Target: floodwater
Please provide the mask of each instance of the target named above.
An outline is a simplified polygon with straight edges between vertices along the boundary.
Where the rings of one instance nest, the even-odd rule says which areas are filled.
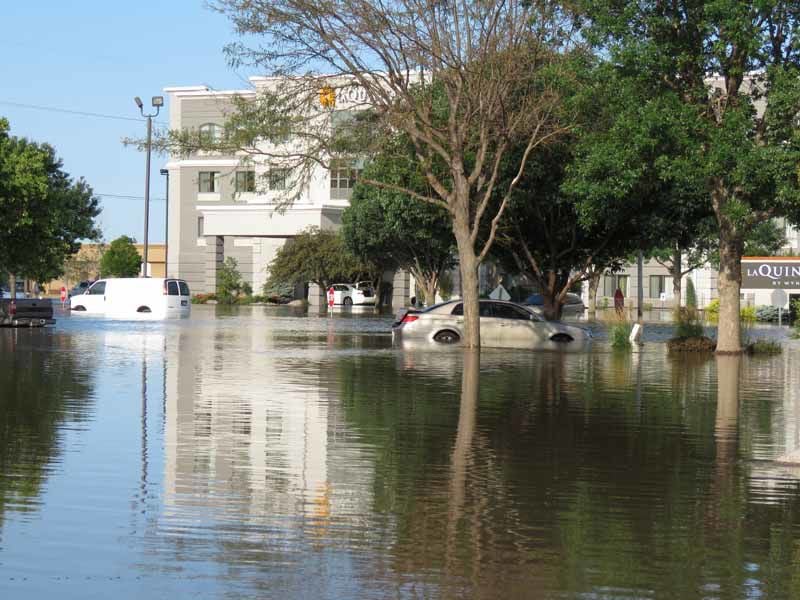
[[[800,598],[800,469],[781,465],[775,459],[800,447],[800,343],[788,340],[778,357],[668,358],[660,333],[635,354],[614,354],[600,336],[590,351],[569,353],[484,351],[480,357],[456,350],[404,352],[391,346],[390,317],[363,315],[308,316],[285,309],[194,307],[191,320],[162,323],[129,323],[62,315],[54,329],[0,331],[0,598],[9,598],[512,598]]]

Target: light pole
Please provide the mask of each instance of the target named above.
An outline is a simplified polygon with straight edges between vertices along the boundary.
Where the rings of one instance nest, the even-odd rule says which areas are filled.
[[[166,201],[165,220],[165,235],[164,276],[168,278],[168,238],[169,230],[168,225],[169,219],[168,215],[169,207],[169,169],[160,169],[160,174],[166,177],[166,192],[165,197]]]
[[[144,114],[143,103],[138,95],[134,100],[141,113],[147,120],[146,157],[145,192],[144,240],[143,247],[143,277],[147,277],[148,251],[149,206],[150,171],[151,155],[152,118],[158,115],[161,107],[163,106],[164,100],[162,96],[158,96],[152,97],[152,106],[156,109],[154,114]]]

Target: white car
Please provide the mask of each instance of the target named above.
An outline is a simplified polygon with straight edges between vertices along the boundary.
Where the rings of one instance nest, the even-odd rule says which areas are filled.
[[[169,278],[106,278],[94,282],[83,294],[75,295],[70,298],[70,308],[74,313],[92,314],[124,319],[149,318],[159,319],[188,317],[191,309],[190,289],[184,280]]]
[[[352,306],[353,305],[371,305],[375,303],[375,296],[371,287],[357,287],[365,282],[361,282],[358,284],[334,284],[330,287],[334,290],[334,305]]]

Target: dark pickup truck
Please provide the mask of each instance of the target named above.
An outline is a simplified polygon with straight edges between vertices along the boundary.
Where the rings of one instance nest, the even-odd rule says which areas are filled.
[[[20,327],[24,326],[37,327],[56,323],[53,317],[53,309],[51,299],[31,299],[19,298],[15,300],[7,299],[0,299],[0,326],[11,327]]]

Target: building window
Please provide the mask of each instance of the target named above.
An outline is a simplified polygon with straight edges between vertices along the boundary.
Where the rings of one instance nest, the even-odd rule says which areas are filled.
[[[219,141],[222,138],[223,128],[215,123],[207,123],[200,126],[199,129],[200,141],[204,143],[211,143]]]
[[[330,185],[331,189],[350,189],[354,188],[357,179],[361,172],[352,161],[336,160],[332,160],[330,167]]]
[[[628,297],[628,281],[629,277],[626,275],[605,275],[603,279],[603,297],[613,297],[618,287],[621,290],[624,296]]]
[[[246,171],[237,171],[235,174],[235,190],[237,193],[250,192],[255,192],[255,171],[251,170]]]
[[[217,192],[217,180],[219,176],[219,172],[209,171],[199,172],[199,193],[212,193]]]
[[[269,189],[278,191],[286,189],[287,181],[288,169],[282,168],[271,168],[269,172]]]
[[[665,286],[666,276],[662,275],[651,275],[649,279],[649,297],[652,299],[660,299],[662,293],[665,293]]]
[[[199,238],[204,236],[204,217],[200,215],[197,219],[197,237]]]

